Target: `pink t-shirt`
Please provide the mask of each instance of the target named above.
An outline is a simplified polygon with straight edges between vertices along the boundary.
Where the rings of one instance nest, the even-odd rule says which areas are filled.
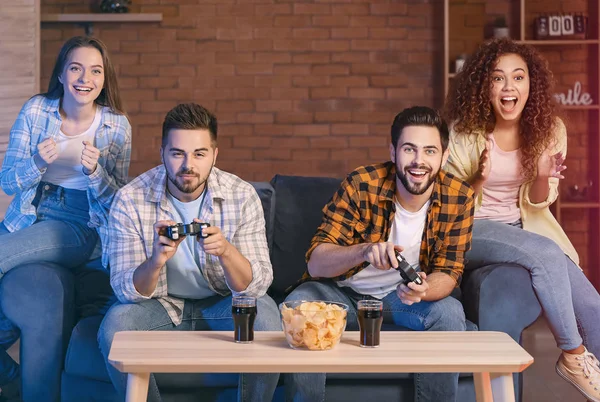
[[[475,219],[488,219],[505,223],[513,223],[520,219],[520,212],[518,204],[519,189],[524,180],[522,172],[521,155],[520,150],[508,151],[504,151],[496,144],[493,134],[491,138],[492,145],[490,154],[491,158],[491,170],[490,175],[484,184],[482,195],[482,205],[475,213]]]

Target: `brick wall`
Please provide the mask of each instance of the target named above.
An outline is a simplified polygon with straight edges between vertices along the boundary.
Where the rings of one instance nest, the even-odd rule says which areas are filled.
[[[134,0],[133,11],[164,13],[163,23],[94,24],[94,34],[106,42],[111,52],[134,131],[131,174],[138,174],[159,163],[160,126],[165,113],[178,102],[196,101],[215,111],[221,123],[218,166],[249,180],[269,180],[275,173],[340,177],[358,165],[388,159],[389,126],[395,113],[412,104],[442,106],[442,62],[452,63],[457,55],[470,52],[491,30],[491,23],[498,15],[506,16],[513,35],[519,30],[518,3],[507,0],[451,0],[451,59],[444,62],[442,50],[442,1],[344,0]],[[597,118],[590,125],[587,112],[570,112],[566,115],[569,132],[569,169],[561,190],[564,195],[569,185],[586,182],[591,177],[598,179],[597,164],[588,163],[598,146],[597,141],[590,143],[588,133],[598,123]],[[597,81],[596,66],[584,61],[594,57],[585,46],[564,48],[542,48],[557,76],[560,91],[568,90],[574,81],[581,81],[587,90]],[[591,234],[598,231],[598,215],[563,210],[563,224],[587,267]],[[73,24],[42,24],[42,89],[46,86],[55,56],[64,40],[83,31]],[[538,11],[588,11],[586,0],[527,0],[528,22]],[[88,12],[92,3],[84,0],[42,0],[43,12]],[[595,100],[600,95],[592,91]]]
[[[163,23],[94,24],[94,34],[107,43],[118,72],[123,97],[133,125],[134,134],[131,173],[138,174],[159,163],[160,126],[165,113],[178,102],[196,101],[215,111],[220,121],[218,166],[249,180],[269,180],[275,173],[305,175],[341,176],[358,165],[388,159],[389,127],[394,115],[403,108],[415,104],[441,106],[442,1],[373,1],[327,0],[303,1],[281,0],[133,0],[134,11],[164,13]],[[42,88],[46,87],[55,56],[63,41],[72,35],[81,34],[82,29],[71,24],[42,24]],[[42,12],[88,12],[91,1],[67,0],[42,0]]]

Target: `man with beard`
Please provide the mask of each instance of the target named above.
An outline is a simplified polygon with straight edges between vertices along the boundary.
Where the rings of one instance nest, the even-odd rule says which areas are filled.
[[[258,312],[254,326],[255,330],[281,330],[278,308],[266,292],[272,281],[273,275],[266,237],[265,222],[261,202],[254,188],[239,178],[214,167],[217,156],[217,119],[208,110],[197,104],[180,104],[167,114],[163,124],[161,154],[163,164],[142,174],[120,190],[113,201],[109,223],[109,244],[107,249],[111,272],[111,284],[120,302],[111,307],[103,321],[97,338],[112,382],[121,400],[125,399],[127,376],[114,368],[107,360],[114,335],[118,331],[164,330],[175,331],[218,330],[233,330],[231,311],[232,295],[255,296]],[[279,374],[241,374],[238,400],[271,401],[279,378]],[[208,222],[211,226],[203,229],[203,236],[181,236],[176,241],[166,236],[165,229],[177,223],[188,224],[192,222]],[[160,397],[154,377],[150,379],[149,401],[159,401]]]
[[[460,302],[449,295],[460,282],[464,264],[464,254],[470,247],[474,208],[473,190],[470,185],[440,170],[448,156],[449,131],[446,124],[436,111],[426,107],[411,107],[396,115],[391,129],[390,162],[360,167],[348,175],[323,211],[325,216],[306,253],[308,272],[286,300],[324,300],[345,303],[350,309],[347,318],[347,330],[358,330],[356,307],[358,300],[376,299],[383,301],[383,322],[418,331],[466,331],[467,327],[463,308]],[[444,374],[415,374],[415,401],[454,402],[457,394],[458,373]],[[303,384],[313,384],[298,391],[309,396],[313,400],[325,400],[325,374],[305,374]],[[395,249],[420,273],[424,284],[405,284],[397,270],[398,264]]]

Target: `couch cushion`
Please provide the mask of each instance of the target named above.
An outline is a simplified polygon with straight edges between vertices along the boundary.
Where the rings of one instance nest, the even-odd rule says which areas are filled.
[[[98,315],[80,320],[73,331],[65,360],[65,373],[70,378],[82,377],[88,379],[111,383],[97,340],[97,335],[103,316]],[[156,381],[160,388],[194,389],[200,387],[236,387],[238,383],[238,374],[205,374],[189,373],[165,374],[161,373],[156,375]]]
[[[267,182],[249,182],[253,185],[257,192],[261,201],[264,213],[266,224],[266,232],[269,250],[272,250],[273,236],[273,231],[275,210],[273,207],[275,204],[275,191],[271,184]]]
[[[277,300],[282,297],[286,289],[300,279],[306,268],[305,255],[311,240],[322,220],[322,209],[339,187],[342,179],[330,178],[290,176],[276,175],[271,181],[276,194],[277,200],[275,204],[273,242],[271,257],[274,271],[274,280],[271,289],[272,294]]]
[[[79,268],[75,272],[75,302],[78,320],[91,316],[104,315],[108,309],[116,300],[110,284],[110,277],[108,272],[102,267],[101,258],[91,260],[85,265]]]
[[[65,360],[65,372],[69,374],[76,375],[101,381],[110,382],[104,360],[99,348],[97,340],[97,335],[103,316],[97,315],[85,318],[79,321],[73,330],[67,353]]]
[[[60,402],[120,402],[112,383],[103,381],[99,381],[67,373],[63,371],[61,381],[61,389]]]

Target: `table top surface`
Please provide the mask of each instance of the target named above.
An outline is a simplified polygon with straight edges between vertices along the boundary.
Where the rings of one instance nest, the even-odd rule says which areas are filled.
[[[282,331],[266,332],[255,331],[254,343],[242,344],[233,342],[233,331],[130,331],[116,333],[109,356],[110,363],[122,372],[188,372],[209,373],[314,372],[362,373],[415,372],[521,372],[533,362],[533,357],[504,332],[410,332],[382,331],[380,346],[376,348],[359,348],[359,331],[345,331],[339,344],[331,350],[321,351],[295,350],[288,345]]]

